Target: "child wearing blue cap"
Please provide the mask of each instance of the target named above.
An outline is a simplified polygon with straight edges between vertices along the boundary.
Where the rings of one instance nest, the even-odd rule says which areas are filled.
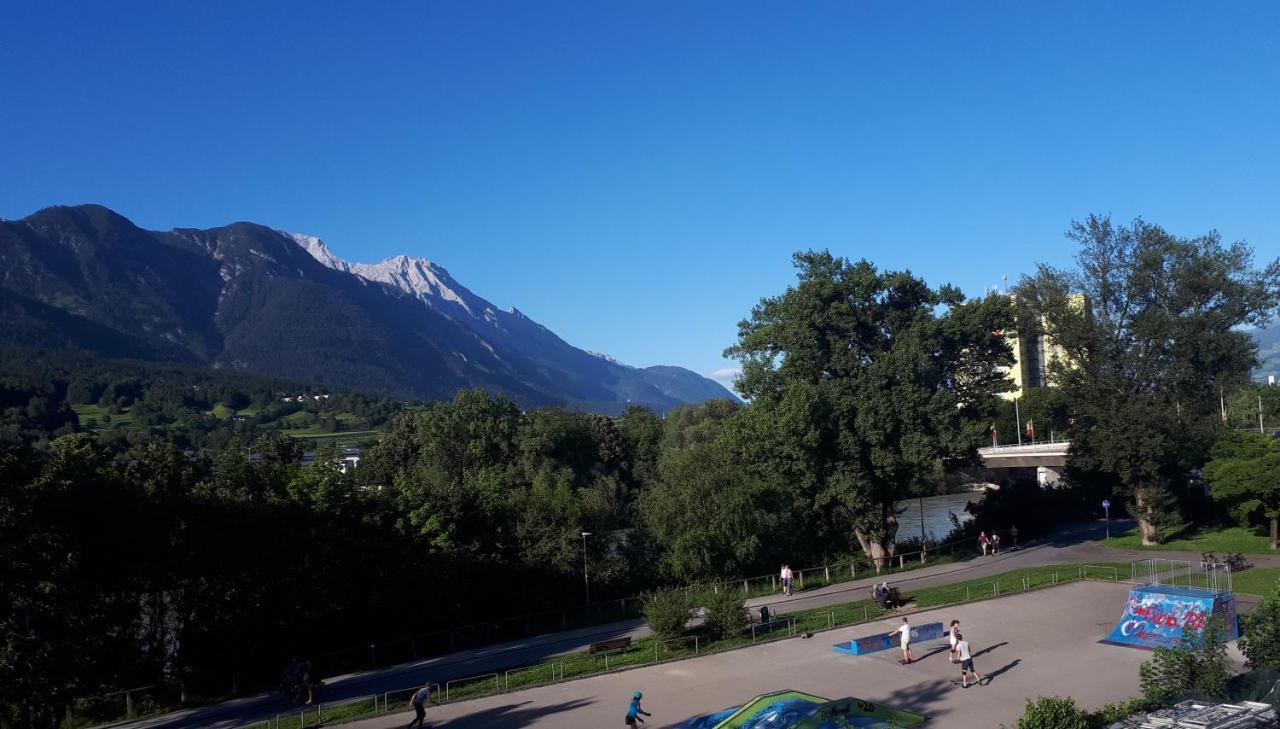
[[[625,718],[625,722],[626,726],[633,727],[637,727],[637,722],[644,723],[644,719],[640,716],[651,716],[651,714],[642,709],[640,703],[642,696],[641,691],[635,691]]]

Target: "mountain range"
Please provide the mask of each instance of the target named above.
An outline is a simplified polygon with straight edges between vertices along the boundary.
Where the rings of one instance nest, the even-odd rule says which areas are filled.
[[[612,414],[634,403],[663,412],[679,404],[734,396],[718,383],[678,366],[631,367],[572,346],[513,307],[504,311],[464,287],[442,267],[425,259],[397,256],[375,264],[350,263],[335,257],[322,240],[245,222],[209,229],[144,230],[105,206],[49,207],[20,220],[0,220],[0,345],[81,349],[103,357],[186,362],[369,392],[430,400],[448,399],[461,388],[478,387],[504,394],[526,407],[559,405]]]
[[[1254,380],[1266,383],[1270,375],[1280,381],[1280,322],[1277,322],[1266,328],[1253,330],[1252,334],[1258,347],[1259,367],[1253,371]]]

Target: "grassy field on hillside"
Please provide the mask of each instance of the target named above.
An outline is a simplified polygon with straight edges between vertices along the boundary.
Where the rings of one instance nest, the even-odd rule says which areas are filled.
[[[78,404],[71,407],[76,412],[82,426],[92,429],[101,429],[106,427],[123,426],[131,426],[133,422],[133,417],[127,410],[121,413],[115,414],[109,413],[107,408],[97,404]],[[95,425],[86,426],[91,420]]]

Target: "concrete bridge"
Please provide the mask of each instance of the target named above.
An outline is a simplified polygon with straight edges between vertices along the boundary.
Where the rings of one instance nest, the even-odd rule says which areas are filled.
[[[1064,471],[1070,441],[1043,442],[1017,445],[995,446],[978,449],[985,469],[1035,469],[1037,483],[1045,487],[1052,487],[1056,486]]]

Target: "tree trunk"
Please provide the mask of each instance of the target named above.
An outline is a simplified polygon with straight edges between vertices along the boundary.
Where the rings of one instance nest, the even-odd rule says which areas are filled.
[[[1278,532],[1278,524],[1280,524],[1280,519],[1274,517],[1270,519],[1270,550],[1277,550],[1279,533]]]
[[[1146,503],[1146,496],[1145,489],[1135,489],[1136,515],[1143,546],[1154,546],[1158,544],[1157,526],[1152,522]]]
[[[896,552],[896,535],[898,524],[891,505],[881,508],[879,528],[875,534],[861,528],[855,528],[854,532],[864,553],[870,559],[878,574],[882,570]]]

